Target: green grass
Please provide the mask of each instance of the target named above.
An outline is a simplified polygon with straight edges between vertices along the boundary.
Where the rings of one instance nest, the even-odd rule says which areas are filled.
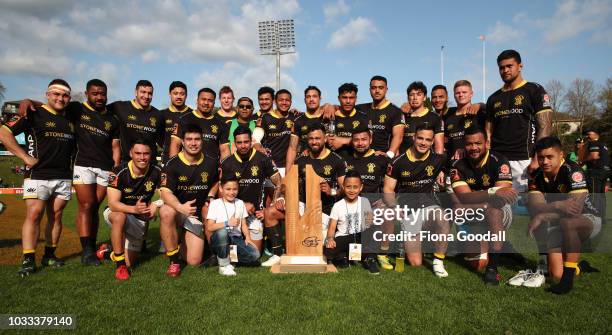
[[[17,278],[17,266],[0,266],[0,314],[43,313],[63,313],[76,315],[77,331],[81,333],[185,333],[344,333],[489,333],[521,334],[526,333],[611,333],[612,259],[611,254],[589,254],[584,256],[603,273],[582,275],[576,280],[574,292],[566,296],[555,296],[542,289],[515,288],[507,286],[485,287],[477,274],[450,260],[446,262],[450,278],[436,279],[428,268],[409,268],[403,273],[385,271],[374,277],[361,268],[352,268],[335,274],[317,275],[272,275],[264,268],[237,268],[238,277],[226,278],[217,274],[217,268],[187,268],[179,278],[166,278],[167,259],[156,254],[145,257],[128,282],[118,282],[113,277],[114,266],[110,263],[94,268],[81,266],[78,257],[70,259],[64,268],[46,269],[26,279]],[[72,200],[65,213],[65,226],[72,228],[76,205]],[[151,225],[149,246],[156,248],[159,238],[158,224]],[[517,269],[501,267],[504,278],[512,276]],[[108,237],[108,228],[102,227],[100,239]]]
[[[23,166],[23,162],[19,158],[12,156],[0,156],[0,178],[2,178],[2,182],[9,187],[21,187],[23,182],[23,175],[18,175],[11,171],[11,168],[18,166]]]

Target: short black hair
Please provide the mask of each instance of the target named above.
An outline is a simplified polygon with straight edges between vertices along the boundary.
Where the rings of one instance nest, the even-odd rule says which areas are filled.
[[[232,173],[227,173],[229,174],[224,174],[221,179],[220,182],[221,185],[224,185],[229,182],[234,182],[238,183],[239,181],[239,179]]]
[[[277,99],[279,95],[284,94],[288,94],[292,99],[292,95],[290,91],[286,89],[280,89],[280,90],[276,92],[275,97],[274,95],[275,100]]]
[[[370,80],[370,84],[373,81],[383,81],[387,86],[387,79],[384,77],[380,75],[374,75]]]
[[[358,126],[357,128],[353,130],[352,135],[364,133],[364,132],[369,134],[371,137],[371,133],[370,130],[367,126],[362,124],[363,125]]]
[[[92,79],[88,81],[86,85],[86,91],[89,91],[92,86],[101,87],[102,87],[106,90],[107,90],[107,86],[102,80],[98,79]]]
[[[318,94],[320,98],[321,96],[321,92],[319,88],[315,86],[311,85],[307,87],[304,91],[304,95],[306,95],[309,90],[315,90]]]
[[[249,102],[251,106],[253,106],[253,102],[251,98],[244,96],[246,97],[242,97],[237,100],[237,104],[240,104],[240,102],[245,100]]]
[[[322,131],[325,135],[326,131],[326,129],[322,123],[318,122],[317,123],[313,123],[310,125],[309,125],[307,130],[307,134],[318,130]]]
[[[152,87],[153,89],[153,84],[148,80],[139,80],[136,85],[135,89],[138,89],[140,87]]]
[[[198,91],[198,96],[202,93],[209,93],[213,95],[213,99],[216,99],[216,92],[210,88],[206,87],[201,89]]]
[[[148,146],[152,151],[153,146],[152,146],[150,141],[146,140],[143,138],[137,138],[131,143],[130,148],[131,149],[136,145],[144,145]]]
[[[535,144],[535,151],[538,152],[545,149],[551,148],[555,148],[562,149],[562,145],[560,139],[555,136],[549,136],[539,139]]]
[[[515,50],[511,49],[507,50],[505,50],[500,53],[497,58],[497,61],[498,65],[502,60],[511,59],[515,59],[520,65],[522,62],[521,57],[519,53]]]
[[[264,94],[270,94],[273,98],[275,94],[275,93],[274,89],[268,86],[262,86],[258,91],[258,97]]]
[[[249,127],[242,125],[240,125],[234,130],[233,135],[235,139],[238,135],[248,134],[248,135],[250,139],[252,135],[252,133]]]
[[[184,138],[187,133],[198,133],[202,135],[202,129],[199,125],[195,124],[193,124],[187,123],[184,128],[181,129],[181,138],[185,139]]]
[[[470,135],[474,135],[480,133],[482,133],[484,136],[486,141],[486,134],[484,130],[480,127],[476,125],[473,125],[464,130],[464,136]]]
[[[344,180],[346,180],[349,178],[356,178],[360,180],[360,182],[362,181],[361,178],[361,174],[357,171],[353,169],[347,171],[344,177]]]
[[[583,135],[587,135],[589,132],[593,132],[597,134],[598,135],[600,135],[600,132],[598,130],[591,128],[589,128],[583,131]]]
[[[444,90],[447,95],[448,95],[448,93],[447,89],[445,85],[438,84],[438,85],[433,86],[433,88],[431,90],[432,94],[433,92],[434,91],[440,89]]]
[[[424,95],[427,95],[427,88],[425,84],[421,81],[414,81],[408,86],[407,91],[406,91],[409,96],[410,92],[410,91],[414,90],[418,91],[422,91]]]
[[[186,84],[185,84],[181,81],[174,81],[170,84],[169,88],[169,92],[170,92],[175,88],[183,88],[187,94],[187,88]]]
[[[425,122],[418,125],[417,126],[415,130],[415,134],[420,131],[426,130],[429,131],[433,131],[435,132],[434,126],[430,123],[429,122]]]
[[[358,88],[356,84],[352,83],[343,83],[338,89],[338,95],[340,95],[347,92],[355,92],[357,95],[358,91]]]
[[[56,84],[65,86],[70,89],[72,89],[71,88],[67,81],[64,80],[59,78],[55,78],[57,79],[53,79],[48,85],[48,87]]]

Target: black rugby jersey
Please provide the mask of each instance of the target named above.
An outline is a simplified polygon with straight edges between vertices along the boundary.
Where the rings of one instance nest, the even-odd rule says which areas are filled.
[[[433,112],[426,108],[426,110],[424,114],[420,116],[415,116],[414,113],[404,114],[404,119],[405,125],[404,136],[402,142],[400,146],[400,152],[405,152],[414,143],[413,137],[415,133],[418,126],[426,123],[430,125],[434,128],[434,135],[437,134],[444,133],[444,126],[441,118],[437,113]]]
[[[510,166],[508,160],[503,156],[494,151],[488,150],[481,162],[474,167],[467,156],[457,161],[452,165],[450,172],[451,183],[453,188],[463,185],[468,185],[472,191],[477,191],[486,190],[493,186],[498,182],[504,182],[512,185],[512,176]]]
[[[588,193],[586,178],[582,169],[576,164],[572,162],[562,161],[562,164],[557,174],[553,180],[549,180],[545,175],[543,170],[539,168],[533,173],[529,180],[528,185],[529,193],[543,193],[548,203],[567,200],[570,193]],[[591,194],[586,197],[582,213],[587,214],[599,215],[598,211],[593,204]]]
[[[488,98],[486,106],[488,121],[492,123],[492,129],[491,148],[512,161],[529,159],[532,155],[533,146],[536,138],[536,126],[535,115],[538,113],[551,111],[549,98],[543,87],[535,83],[523,81],[517,88],[510,90],[499,89]]]
[[[339,137],[351,138],[354,131],[364,127],[364,124],[369,129],[371,129],[371,125],[368,116],[361,112],[354,109],[346,116],[342,111],[336,111],[334,120],[335,124],[335,135]],[[353,150],[350,143],[334,151],[336,153],[342,158],[345,159],[349,158],[352,154]]]
[[[219,119],[224,126],[229,129],[230,125],[232,120],[238,117],[238,113],[236,111],[232,110],[232,112],[229,116],[225,116],[220,114],[221,108],[214,113],[215,118]]]
[[[180,152],[175,156],[170,158],[162,170],[161,175],[160,189],[165,189],[171,192],[175,195],[180,203],[184,203],[195,199],[196,215],[202,222],[201,210],[208,198],[209,193],[211,189],[219,179],[219,163],[214,159],[201,153],[199,158],[194,164],[190,164],[185,157],[184,152]]]
[[[365,155],[360,156],[355,153],[346,160],[347,166],[347,171],[354,170],[360,174],[363,185],[362,193],[381,193],[387,167],[390,160],[386,155],[376,155],[374,149],[370,149]]]
[[[367,115],[370,121],[371,127],[373,134],[372,149],[385,152],[389,150],[389,145],[390,145],[393,133],[393,129],[397,126],[404,126],[403,115],[402,110],[389,101],[387,101],[382,103],[380,107],[376,108],[373,107],[372,103],[361,104],[356,106],[356,109]]]
[[[116,101],[107,106],[108,110],[112,112],[119,121],[120,125],[121,161],[126,162],[130,160],[129,151],[133,142],[138,139],[141,139],[151,143],[151,155],[153,162],[157,155],[157,149],[156,144],[163,145],[163,141],[165,128],[163,116],[160,111],[152,107],[144,109],[134,100],[129,101]]]
[[[318,116],[306,112],[300,114],[296,117],[295,117],[292,130],[292,134],[298,136],[299,140],[298,149],[298,153],[308,148],[307,144],[308,140],[308,129],[311,125],[315,124],[319,124],[323,122],[322,114]]]
[[[218,160],[220,156],[220,151],[219,146],[223,144],[227,144],[229,141],[228,135],[229,127],[225,125],[221,119],[213,115],[206,117],[202,115],[199,111],[193,110],[192,112],[184,114],[180,117],[172,136],[176,137],[180,139],[183,137],[183,129],[190,124],[198,125],[202,130],[202,152]]]
[[[239,181],[239,189],[237,197],[245,202],[253,204],[257,210],[263,209],[265,205],[264,202],[265,198],[263,193],[264,189],[264,181],[279,172],[278,171],[271,158],[258,151],[253,148],[247,159],[243,159],[237,152],[222,161],[221,166],[222,175],[234,175]]]
[[[86,102],[82,104],[77,102],[71,102],[67,108],[67,116],[73,121],[76,126],[76,152],[74,165],[97,168],[108,171],[114,166],[112,154],[112,141],[119,138],[119,122],[111,113],[106,110],[99,112],[94,109]]]
[[[464,135],[466,129],[472,126],[476,126],[480,129],[485,130],[486,118],[486,112],[481,109],[478,111],[476,115],[469,115],[467,114],[457,115],[457,107],[450,107],[442,117],[444,126],[445,140],[445,149],[449,156],[453,156],[457,149],[465,149]]]
[[[597,141],[590,141],[586,143],[587,147],[587,153],[598,152],[599,154],[599,159],[592,161],[586,161],[587,170],[588,169],[594,170],[599,169],[609,169],[609,164],[610,158],[608,149],[603,142]]]
[[[288,150],[294,117],[292,113],[288,113],[287,116],[283,116],[276,110],[275,110],[263,115],[259,127],[263,129],[265,133],[262,143],[263,147],[269,150],[271,156],[276,166],[285,167],[286,159],[286,155]]]
[[[300,201],[305,202],[306,193],[305,184],[305,180],[306,176],[305,171],[306,165],[311,164],[316,174],[322,178],[333,188],[338,189],[337,181],[338,177],[342,177],[346,175],[346,164],[340,156],[325,147],[319,158],[313,158],[308,155],[304,156],[302,155],[297,158],[296,163],[298,166],[299,171],[298,175],[300,194]],[[335,201],[335,197],[326,195],[325,193],[321,193],[322,211],[329,215]]]
[[[183,115],[192,111],[191,107],[185,106],[181,109],[176,109],[172,104],[168,108],[160,111],[164,120],[164,134],[162,154],[162,163],[164,164],[168,161],[169,157],[169,153],[171,141],[171,137],[174,132],[176,126],[180,117]]]
[[[390,163],[386,173],[387,176],[397,181],[395,192],[398,196],[398,202],[403,205],[407,205],[413,207],[425,207],[437,204],[434,194],[434,186],[437,176],[446,164],[446,156],[437,154],[430,151],[424,157],[420,159],[415,158],[410,150],[406,150],[403,154],[396,158]]]
[[[38,163],[30,169],[26,169],[24,178],[29,179],[45,180],[62,179],[72,179],[72,159],[75,148],[75,130],[74,125],[66,116],[64,111],[58,112],[45,104],[28,113],[28,117],[24,118],[14,115],[4,125],[14,136],[25,132],[26,142],[26,151],[29,155],[38,159]]]
[[[120,202],[126,205],[132,206],[136,204],[139,198],[148,205],[155,194],[155,190],[159,187],[161,175],[161,170],[157,165],[151,164],[146,171],[143,176],[135,176],[133,170],[133,163],[131,160],[112,169],[109,175],[108,187],[119,190],[121,194]]]

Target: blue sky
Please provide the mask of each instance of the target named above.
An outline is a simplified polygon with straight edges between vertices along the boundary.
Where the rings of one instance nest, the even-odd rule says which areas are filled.
[[[584,1],[439,1],[435,2],[342,0],[329,1],[263,0],[234,1],[229,0],[174,1],[166,0],[134,1],[0,0],[0,81],[7,87],[6,100],[30,97],[41,99],[47,84],[54,76],[67,79],[75,91],[82,91],[87,80],[96,76],[109,84],[110,101],[132,99],[134,83],[139,79],[150,79],[155,85],[154,106],[164,109],[168,104],[167,87],[172,80],[183,80],[190,88],[188,104],[194,105],[196,91],[205,85],[217,90],[224,85],[231,85],[238,96],[256,97],[257,88],[265,84],[273,86],[275,81],[274,57],[258,55],[257,21],[292,18],[296,21],[297,54],[282,57],[282,86],[294,91],[294,106],[303,109],[302,90],[311,83],[321,88],[324,101],[335,102],[339,84],[353,81],[360,86],[359,101],[369,101],[368,79],[376,73],[389,78],[389,98],[398,105],[406,100],[405,89],[413,80],[422,80],[430,87],[440,82],[440,46],[444,44],[444,83],[451,88],[455,80],[468,79],[474,84],[474,100],[482,100],[482,44],[477,36],[486,34],[486,96],[502,86],[494,63],[498,52],[510,48],[518,50],[523,58],[525,78],[545,85],[552,78],[567,83],[576,77],[593,79],[599,85],[612,75],[612,2],[606,0]]]

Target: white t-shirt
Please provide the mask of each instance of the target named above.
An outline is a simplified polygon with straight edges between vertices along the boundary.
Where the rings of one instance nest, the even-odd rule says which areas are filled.
[[[242,200],[236,199],[232,202],[228,202],[222,199],[215,199],[210,203],[207,214],[207,219],[215,220],[215,223],[223,223],[230,220],[228,219],[233,216],[240,221],[241,220],[245,220],[248,216],[248,212]],[[230,234],[238,236],[242,234],[241,229],[241,223],[239,225],[231,229]]]
[[[359,197],[354,203],[347,203],[345,199],[340,200],[333,205],[330,215],[330,219],[337,220],[335,237],[343,236],[363,232],[366,228],[365,221],[366,213],[371,213],[372,211],[371,206],[367,198]]]

